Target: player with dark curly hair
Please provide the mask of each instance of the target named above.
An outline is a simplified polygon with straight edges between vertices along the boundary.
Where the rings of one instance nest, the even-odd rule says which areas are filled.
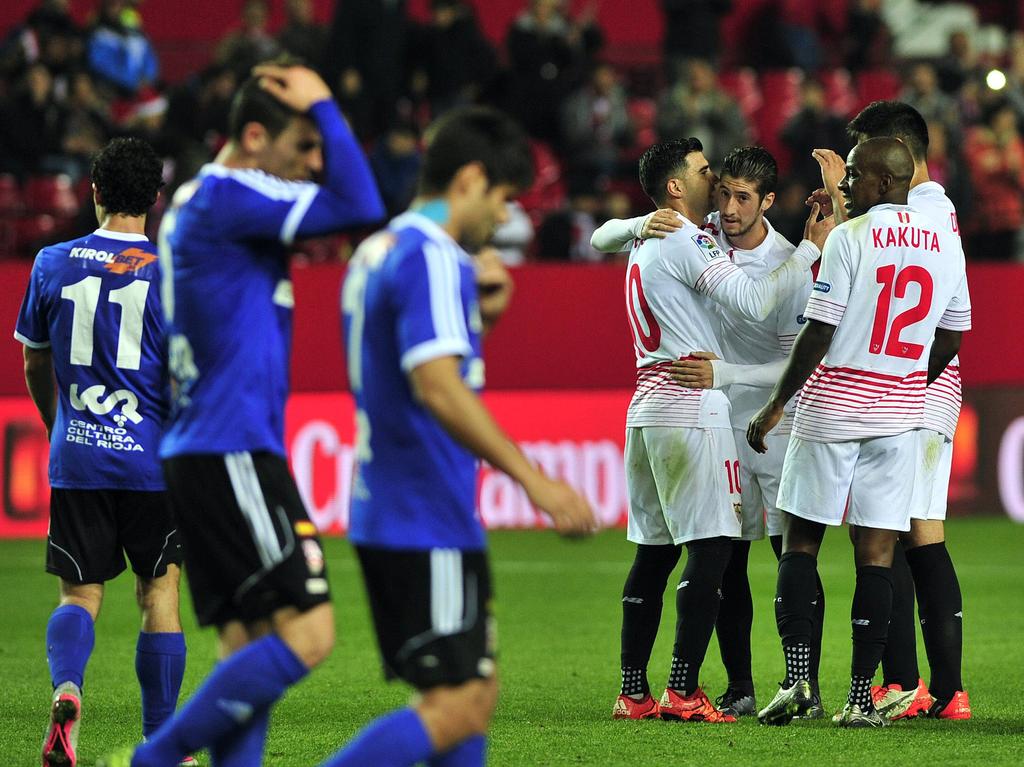
[[[51,493],[46,569],[60,578],[60,602],[47,623],[46,647],[53,688],[49,728],[42,749],[42,765],[76,765],[84,671],[94,644],[94,625],[104,595],[104,584],[126,569],[125,554],[136,576],[138,603],[142,618],[135,665],[141,690],[143,735],[150,736],[174,712],[184,672],[186,651],[178,611],[179,566],[182,559],[176,524],[166,494],[157,449],[168,407],[165,326],[159,291],[159,266],[155,247],[144,234],[146,217],[162,186],[162,164],[150,145],[140,139],[114,139],[97,154],[92,167],[93,195],[99,228],[87,236],[42,249],[36,258],[14,336],[24,345],[26,383],[51,440],[49,474]],[[190,756],[182,764],[196,764]]]
[[[149,144],[139,138],[117,138],[108,143],[94,158],[91,170],[91,179],[97,198],[97,204],[102,204],[107,215],[120,214],[131,217],[145,217],[150,208],[155,204],[159,191],[163,184],[162,178],[163,172],[162,164]]]

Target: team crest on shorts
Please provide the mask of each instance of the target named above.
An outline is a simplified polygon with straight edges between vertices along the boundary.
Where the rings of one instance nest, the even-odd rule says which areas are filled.
[[[699,232],[691,237],[700,250],[703,258],[709,262],[717,258],[722,257],[722,253],[713,237],[703,232]]]
[[[309,573],[315,576],[321,575],[324,570],[324,556],[321,548],[315,539],[307,538],[302,541],[302,548],[306,560]]]

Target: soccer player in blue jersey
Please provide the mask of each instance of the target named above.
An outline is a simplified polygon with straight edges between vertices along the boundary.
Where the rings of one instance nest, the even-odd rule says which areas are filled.
[[[199,624],[217,626],[223,659],[179,713],[130,756],[122,752],[107,762],[138,767],[166,767],[175,763],[175,755],[207,747],[217,767],[251,767],[261,763],[271,707],[283,693],[327,657],[334,643],[334,621],[321,547],[287,466],[282,435],[287,394],[293,297],[286,251],[293,238],[319,235],[378,220],[385,214],[367,162],[322,79],[305,67],[271,64],[257,67],[234,99],[230,120],[231,139],[217,159],[178,191],[160,229],[164,308],[170,320],[170,369],[176,398],[161,448],[168,488],[181,525],[190,588]]]
[[[375,720],[324,766],[429,764],[438,767],[469,767],[485,763],[485,737],[497,697],[494,624],[490,609],[491,585],[483,529],[474,507],[478,456],[521,483],[534,505],[549,514],[560,534],[581,535],[592,532],[596,524],[588,504],[565,484],[547,478],[529,462],[493,420],[476,395],[485,378],[480,344],[483,327],[473,263],[467,252],[481,247],[505,216],[505,202],[530,183],[530,154],[523,132],[505,116],[486,108],[451,111],[429,132],[418,196],[411,208],[361,245],[349,267],[342,298],[350,384],[356,400],[357,460],[349,534],[360,558],[387,677],[405,680],[419,692],[413,705]]]
[[[60,578],[60,604],[49,619],[46,632],[47,654],[53,688],[51,723],[42,749],[42,765],[75,765],[84,673],[94,644],[94,626],[104,594],[104,583],[125,570],[125,553],[135,574],[142,625],[137,644],[136,669],[142,693],[143,736],[150,736],[175,709],[184,671],[186,650],[178,613],[180,545],[158,458],[161,429],[168,407],[164,318],[160,304],[159,271],[155,246],[144,236],[146,217],[162,186],[162,164],[149,145],[138,139],[115,139],[98,154],[92,166],[93,193],[99,229],[85,237],[44,248],[36,258],[14,336],[24,345],[26,383],[50,437],[51,506],[46,569]]]

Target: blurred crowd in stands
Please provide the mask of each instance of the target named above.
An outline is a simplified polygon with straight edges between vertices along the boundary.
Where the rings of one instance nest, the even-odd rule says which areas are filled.
[[[1021,3],[1005,3],[1005,17],[980,25],[978,9],[968,4],[919,0],[839,0],[826,4],[796,0],[765,1],[737,46],[724,50],[719,28],[742,0],[660,0],[665,32],[662,52],[610,50],[592,7],[571,16],[562,0],[527,0],[498,46],[483,35],[477,16],[488,4],[466,0],[430,0],[428,19],[413,21],[403,0],[337,0],[330,24],[316,23],[311,0],[284,0],[285,22],[271,30],[268,0],[244,0],[236,27],[215,45],[189,76],[171,83],[162,77],[159,56],[145,30],[145,5],[135,0],[98,0],[90,20],[81,26],[71,17],[68,0],[42,0],[20,25],[0,33],[0,257],[31,256],[39,244],[94,227],[89,199],[89,157],[112,136],[134,134],[150,140],[164,159],[168,194],[212,158],[224,141],[231,98],[254,63],[288,51],[322,72],[367,150],[390,213],[403,209],[413,197],[423,130],[432,118],[459,104],[490,102],[516,115],[532,135],[537,183],[513,207],[495,242],[511,265],[528,260],[602,260],[588,245],[592,230],[608,217],[634,215],[650,208],[636,181],[636,160],[656,140],[696,135],[714,166],[732,147],[759,142],[775,154],[783,172],[770,220],[792,240],[799,241],[806,213],[804,198],[821,182],[811,148],[849,149],[845,121],[872,100],[896,98],[910,102],[926,117],[930,131],[929,168],[958,207],[969,260],[1024,259],[1024,38]],[[307,259],[344,258],[348,239],[301,245]]]

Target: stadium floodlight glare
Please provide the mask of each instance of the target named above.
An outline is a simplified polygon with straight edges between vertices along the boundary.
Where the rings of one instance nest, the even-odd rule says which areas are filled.
[[[1002,90],[1006,85],[1007,79],[1004,73],[998,69],[993,69],[986,74],[986,83],[990,89],[997,91]]]

